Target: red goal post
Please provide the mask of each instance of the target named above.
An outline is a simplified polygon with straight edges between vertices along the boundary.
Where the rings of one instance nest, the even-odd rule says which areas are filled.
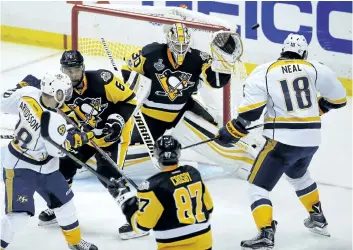
[[[82,50],[83,48],[80,47],[80,29],[90,29],[89,24],[88,27],[80,27],[80,21],[79,17],[84,13],[94,15],[110,16],[116,18],[121,18],[153,23],[162,24],[172,24],[176,22],[184,23],[188,27],[194,29],[215,32],[221,30],[228,30],[230,29],[220,25],[215,25],[208,23],[204,23],[173,18],[158,16],[149,14],[130,12],[131,11],[120,10],[109,8],[97,6],[83,5],[75,5],[72,9],[72,25],[71,29],[72,35],[72,49]],[[231,109],[236,107],[232,107],[231,98],[231,89],[229,83],[223,90],[223,123],[226,123],[231,117]],[[94,55],[105,56],[104,52],[99,52],[99,53]],[[133,29],[133,27],[120,27],[126,29]],[[132,43],[130,47],[136,47]],[[112,27],[115,23],[111,23]],[[95,39],[99,40],[97,36]],[[193,47],[198,48],[197,45]],[[115,57],[121,57],[120,55]],[[110,39],[105,39],[108,41]]]

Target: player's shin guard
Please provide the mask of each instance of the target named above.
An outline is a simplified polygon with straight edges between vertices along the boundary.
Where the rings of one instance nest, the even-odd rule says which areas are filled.
[[[76,214],[76,209],[74,205],[72,200],[70,200],[70,201],[58,208],[55,208],[54,210],[58,223],[62,229],[63,234],[65,237],[68,244],[72,245],[76,245],[80,242],[81,238],[81,234],[79,225]]]
[[[258,229],[261,230],[261,228],[270,227],[272,222],[272,204],[270,200],[269,199],[269,191],[266,190],[262,188],[258,187],[253,184],[250,184],[249,192],[251,201],[252,202],[251,207],[253,217]]]
[[[304,225],[312,232],[322,235],[326,236],[330,236],[330,235],[327,229],[328,224],[322,210],[318,192],[317,185],[310,177],[308,170],[303,176],[299,178],[293,179],[287,176],[288,181],[294,186],[297,195],[300,200],[306,209],[309,213],[309,217],[304,220]]]
[[[10,214],[5,214],[1,219],[1,246],[0,244],[1,249],[5,249],[9,244],[12,238],[16,232],[17,232],[26,225],[29,217],[30,216],[26,213],[8,213]]]
[[[70,249],[79,250],[97,250],[98,248],[94,245],[81,239],[81,233],[78,220],[76,214],[76,209],[72,200],[71,200],[60,207],[54,209],[59,226],[60,225],[63,234],[68,244]]]
[[[305,171],[307,172],[301,177],[297,178],[291,178],[287,176],[286,177],[289,182],[294,188],[298,197],[308,212],[313,212],[313,208],[312,206],[320,201],[319,198],[319,193],[317,189],[317,184],[311,179],[309,171]]]

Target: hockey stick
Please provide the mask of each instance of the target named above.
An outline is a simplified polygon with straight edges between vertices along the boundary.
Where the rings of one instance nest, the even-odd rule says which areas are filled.
[[[154,157],[154,140],[146,122],[143,115],[139,110],[141,104],[137,105],[136,110],[133,115],[136,126],[139,132],[144,144],[145,145],[152,162],[155,167],[159,170],[157,162],[155,158]],[[114,69],[118,72],[118,69],[116,64],[113,58],[109,48],[104,38],[102,36],[101,40],[105,51]]]
[[[65,149],[50,138],[49,132],[50,112],[45,110],[42,114],[41,119],[41,136],[51,144],[59,150],[67,155],[67,156],[78,164],[84,167],[103,182],[108,185],[114,184],[109,180],[109,179],[103,176],[98,173],[93,169],[79,159],[73,154]]]
[[[95,149],[96,149],[98,153],[102,155],[102,156],[115,170],[119,172],[124,179],[130,183],[133,187],[137,189],[137,185],[128,177],[124,174],[124,173],[104,150],[97,145],[93,140],[90,140],[90,142]],[[60,115],[64,117],[66,121],[72,125],[77,129],[80,131],[80,129],[77,124],[73,121],[62,111],[58,109],[57,111]]]
[[[216,139],[220,137],[218,136],[215,137],[204,141],[203,141],[193,144],[186,146],[180,149],[182,149],[182,150],[193,147],[203,144],[216,140]],[[251,130],[262,126],[265,124],[260,124],[256,125],[252,127],[247,128],[247,130]]]

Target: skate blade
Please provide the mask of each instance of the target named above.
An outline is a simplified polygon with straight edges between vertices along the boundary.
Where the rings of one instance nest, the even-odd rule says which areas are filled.
[[[123,240],[127,240],[135,238],[139,238],[141,237],[148,236],[149,234],[149,232],[141,233],[138,234],[134,232],[130,232],[132,233],[127,233],[119,234],[120,239]]]
[[[313,228],[309,228],[309,231],[313,233],[328,237],[330,237],[331,236],[326,227],[324,228],[319,228],[315,227]]]
[[[57,224],[57,220],[55,218],[54,220],[43,222],[45,221],[40,221],[38,222],[38,226],[46,226],[50,225]]]
[[[256,248],[246,247],[242,247],[242,250],[270,250],[274,248],[275,247],[262,247]]]

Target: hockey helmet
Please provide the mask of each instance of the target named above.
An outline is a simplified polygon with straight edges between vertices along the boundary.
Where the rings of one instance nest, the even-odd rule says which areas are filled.
[[[81,53],[77,50],[70,50],[64,52],[60,60],[61,67],[61,71],[69,76],[74,86],[82,82],[84,74],[85,67],[84,64],[84,59]]]
[[[176,23],[171,26],[166,35],[167,44],[174,58],[175,63],[178,65],[182,65],[185,58],[186,54],[189,50],[191,45],[191,36],[187,27],[183,24],[180,23]]]
[[[161,169],[166,166],[166,167],[178,164],[180,156],[181,150],[181,145],[176,139],[169,135],[164,135],[159,138],[155,143],[154,148],[154,155],[156,159],[157,159]]]
[[[282,53],[288,52],[292,52],[298,54],[302,59],[306,60],[308,56],[308,44],[305,37],[303,35],[293,34],[291,32],[285,40],[283,46]]]
[[[56,108],[61,107],[65,101],[69,100],[72,96],[73,90],[72,84],[70,78],[65,74],[61,72],[58,72],[50,73],[49,72],[45,74],[41,80],[41,91],[47,95],[51,96],[56,102],[57,103]]]

